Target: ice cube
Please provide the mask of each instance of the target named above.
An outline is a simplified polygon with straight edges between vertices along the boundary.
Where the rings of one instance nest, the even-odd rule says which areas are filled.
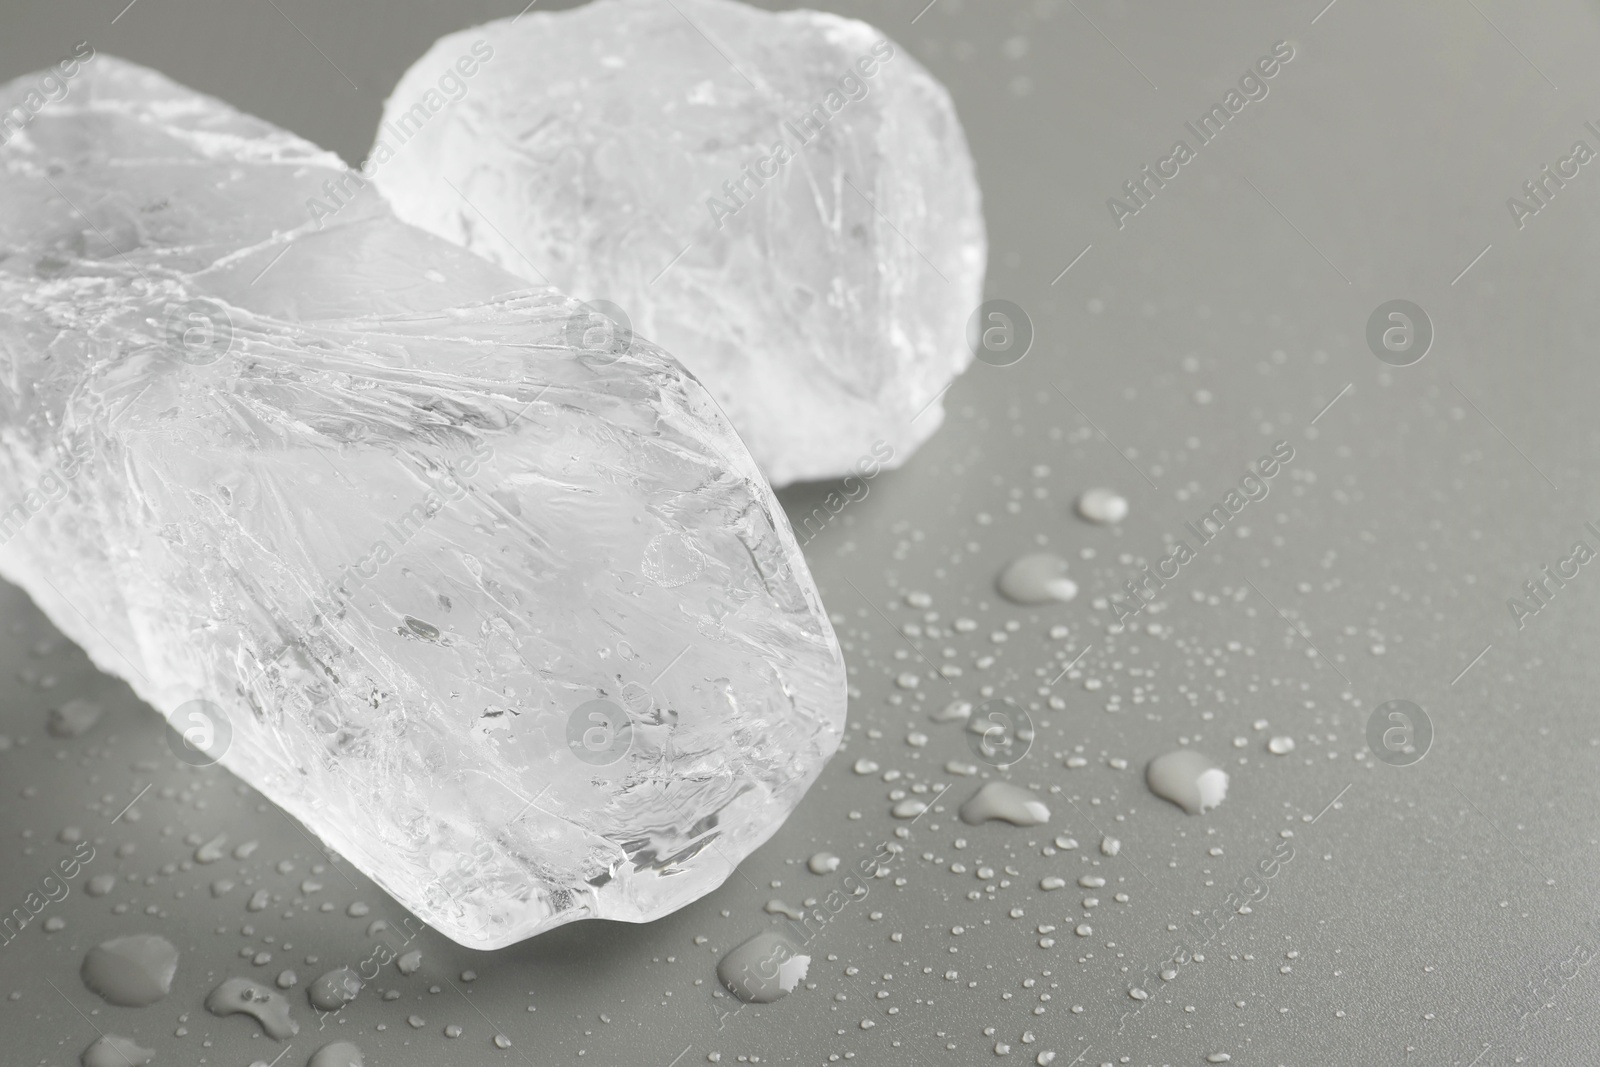
[[[972,158],[949,94],[908,52],[866,23],[817,11],[770,12],[729,0],[601,0],[561,12],[534,11],[442,37],[402,78],[388,101],[368,165],[400,217],[479,252],[516,274],[550,283],[589,301],[677,354],[717,398],[775,486],[899,466],[943,420],[942,392],[973,358],[966,327],[982,298],[986,240]]]
[[[309,143],[127,62],[99,55],[0,152],[0,475],[9,509],[0,513],[0,572],[26,589],[58,626],[178,727],[172,750],[191,763],[221,762],[298,817],[424,920],[465,945],[495,948],[580,917],[651,920],[711,891],[784,820],[838,744],[846,705],[842,656],[784,516],[752,459],[702,386],[659,348],[632,338],[599,352],[570,343],[577,303],[399,221],[360,176]],[[33,88],[36,76],[0,86],[0,113]]]

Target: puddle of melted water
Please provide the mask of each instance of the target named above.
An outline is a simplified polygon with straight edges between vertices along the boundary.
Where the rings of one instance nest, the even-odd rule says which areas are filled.
[[[214,988],[205,1000],[205,1008],[214,1015],[223,1016],[240,1013],[247,1014],[256,1020],[269,1037],[280,1041],[299,1033],[298,1024],[292,1019],[288,1002],[282,995],[254,981],[243,978],[228,978]]]
[[[763,1004],[775,1002],[788,994],[803,980],[809,967],[810,959],[790,938],[778,931],[765,931],[747,940],[724,956],[717,969],[718,978],[727,989],[742,1001]]]
[[[158,1002],[170,992],[179,957],[176,948],[162,936],[150,934],[137,934],[106,941],[96,946],[85,956],[80,972],[84,984],[110,1004],[126,1007],[142,1007]]]
[[[1027,789],[1002,782],[989,782],[960,807],[958,814],[962,821],[972,825],[998,820],[1018,826],[1036,826],[1047,822],[1050,817],[1050,810],[1036,795]]]

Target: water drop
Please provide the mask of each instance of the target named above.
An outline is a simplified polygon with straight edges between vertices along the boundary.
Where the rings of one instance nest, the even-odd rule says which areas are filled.
[[[806,916],[804,911],[779,899],[771,899],[764,905],[764,910],[769,914],[775,914],[782,915],[792,920],[801,920]]]
[[[808,869],[814,874],[822,875],[834,872],[839,868],[841,861],[838,856],[827,852],[818,852],[810,857],[807,862]]]
[[[260,984],[246,978],[228,978],[218,985],[206,997],[205,1008],[218,1017],[242,1013],[253,1017],[269,1037],[281,1041],[300,1032],[298,1024],[292,1019],[288,1002],[283,996]]]
[[[724,986],[739,999],[751,1003],[772,1003],[787,995],[803,980],[809,967],[810,957],[785,935],[776,931],[767,931],[756,935],[730,951],[718,965],[717,976]]]
[[[224,854],[223,847],[227,837],[226,833],[219,833],[215,837],[198,847],[194,855],[195,862],[202,864],[210,864],[221,860]]]
[[[1296,744],[1291,736],[1275,736],[1268,741],[1267,750],[1274,755],[1285,755],[1294,750]]]
[[[49,710],[47,722],[47,731],[53,736],[65,738],[81,736],[93,727],[101,717],[103,710],[99,704],[87,700],[75,699]]]
[[[1071,601],[1077,594],[1077,584],[1066,576],[1067,562],[1061,557],[1051,553],[1035,553],[1019,557],[1004,567],[997,580],[997,589],[1006,598],[1020,604],[1037,604]]]
[[[1114,524],[1122,521],[1128,513],[1129,507],[1127,499],[1113,490],[1106,488],[1092,488],[1081,494],[1077,499],[1075,507],[1079,516],[1087,521],[1099,524]]]
[[[170,992],[178,961],[178,952],[171,943],[159,935],[137,934],[103,942],[89,951],[84,960],[80,972],[84,984],[110,1004],[127,1007],[143,1007],[157,1002]]]
[[[1167,753],[1152,760],[1146,770],[1147,785],[1154,794],[1182,808],[1190,814],[1199,814],[1218,806],[1225,797],[1229,782],[1228,775],[1206,756],[1193,750],[1183,749]]]
[[[358,1047],[351,1042],[339,1041],[324,1046],[315,1053],[308,1062],[307,1067],[363,1067],[364,1063],[362,1054]]]
[[[92,1043],[82,1054],[80,1060],[82,1067],[144,1067],[153,1061],[155,1054],[153,1050],[143,1048],[130,1039],[113,1034],[105,1034]]]
[[[363,984],[355,971],[348,967],[341,967],[325,973],[312,982],[307,991],[310,1003],[322,1012],[335,1012],[356,998]]]
[[[910,819],[918,817],[927,810],[928,805],[924,802],[915,798],[906,798],[895,804],[891,809],[891,813],[895,818],[904,819]]]
[[[1049,808],[1030,790],[1002,782],[989,782],[960,807],[959,818],[970,825],[977,825],[993,820],[1001,820],[1017,826],[1034,826],[1047,822],[1050,816]]]

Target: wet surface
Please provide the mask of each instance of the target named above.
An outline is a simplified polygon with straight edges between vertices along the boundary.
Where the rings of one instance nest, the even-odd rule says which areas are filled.
[[[992,246],[989,293],[1024,310],[1034,337],[1025,359],[978,363],[947,393],[948,422],[903,470],[882,473],[836,512],[824,484],[782,493],[846,651],[853,689],[846,743],[791,820],[717,892],[652,925],[582,922],[492,954],[467,951],[422,926],[263,798],[220,769],[180,763],[159,718],[62,640],[15,589],[0,590],[0,840],[0,915],[24,913],[0,938],[0,1028],[15,1063],[74,1064],[103,1031],[155,1051],[155,1063],[300,1064],[336,1041],[381,1064],[1004,1063],[1577,1063],[1600,1039],[1593,898],[1600,728],[1591,708],[1600,613],[1586,558],[1598,550],[1594,338],[1600,204],[1573,142],[1600,148],[1600,13],[1560,2],[1534,22],[1512,5],[1235,4],[1183,12],[1044,0],[1004,10],[940,0],[839,8],[881,26],[950,86],[977,158]],[[299,5],[186,5],[145,0],[125,12],[69,6],[8,16],[0,78],[39,68],[85,37],[358,159],[392,81],[436,36],[521,5],[325,10]],[[145,1008],[108,1005],[79,978],[87,953],[104,940],[157,932],[179,952],[171,993]],[[718,980],[718,962],[762,932],[781,934],[810,958],[804,977],[781,1001],[744,1004]],[[1192,748],[1228,773],[1227,801],[1195,816],[1149,791],[1149,760]],[[1068,602],[1012,605],[994,587],[1008,561],[1046,551],[1067,560],[1078,595]],[[206,996],[232,978],[282,996],[299,1032],[274,1041],[250,1015],[212,1016]],[[997,780],[1034,792],[1051,816],[1038,826],[962,822],[960,805]],[[361,995],[332,1013],[313,1008],[308,983],[341,967],[359,976]],[[1075,501],[1098,486],[1128,499],[1120,522],[1085,522]],[[1189,132],[1236,88],[1242,102],[1219,134]]]

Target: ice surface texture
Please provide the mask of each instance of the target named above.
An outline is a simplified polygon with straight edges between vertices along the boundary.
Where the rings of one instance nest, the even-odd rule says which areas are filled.
[[[661,350],[636,339],[626,352],[576,352],[567,327],[577,304],[399,221],[329,153],[143,69],[101,55],[0,151],[0,478],[5,496],[0,571],[29,592],[65,633],[179,726],[191,727],[194,699],[220,705],[232,736],[222,762],[314,829],[419,916],[463,944],[492,949],[578,917],[651,920],[703,895],[776,830],[838,744],[846,705],[842,656],[787,523],[753,461],[702,386]],[[309,218],[330,181],[347,192],[336,218]],[[0,86],[0,110],[21,97],[35,77]]]
[[[911,56],[870,25],[806,9],[776,14],[727,0],[601,0],[559,13],[530,12],[442,38],[402,79],[389,100],[369,164],[400,217],[479,252],[513,272],[622,309],[636,330],[675,353],[711,390],[775,485],[847,474],[881,439],[902,463],[942,422],[941,390],[972,361],[965,325],[981,300],[987,248],[973,164],[949,95]]]

